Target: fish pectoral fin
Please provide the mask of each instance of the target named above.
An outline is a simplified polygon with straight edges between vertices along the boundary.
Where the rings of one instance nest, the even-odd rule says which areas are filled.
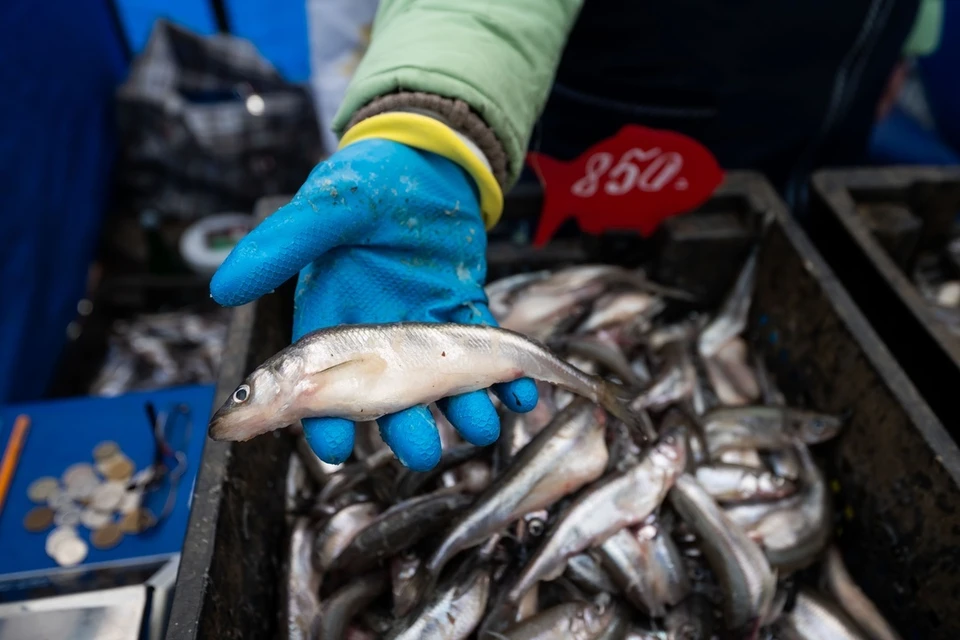
[[[381,357],[375,354],[365,354],[327,368],[320,371],[317,375],[326,375],[333,374],[339,376],[350,378],[354,377],[375,376],[380,374],[386,369],[387,365],[386,361]]]

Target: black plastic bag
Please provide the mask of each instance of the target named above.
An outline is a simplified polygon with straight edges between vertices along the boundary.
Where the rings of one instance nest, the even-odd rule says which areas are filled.
[[[223,211],[250,211],[259,196],[295,193],[321,156],[321,140],[309,89],[286,82],[249,41],[226,35],[202,37],[165,21],[158,21],[142,54],[133,63],[129,77],[118,91],[118,118],[123,141],[118,171],[120,209],[131,215],[150,208],[166,216],[192,219]]]

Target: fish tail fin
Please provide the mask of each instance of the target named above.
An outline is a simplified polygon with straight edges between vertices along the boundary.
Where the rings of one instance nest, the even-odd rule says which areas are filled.
[[[657,436],[654,426],[648,414],[642,409],[634,411],[627,404],[632,395],[627,388],[602,380],[598,387],[597,400],[599,404],[616,418],[624,423],[629,427],[640,432],[649,443],[655,441]]]

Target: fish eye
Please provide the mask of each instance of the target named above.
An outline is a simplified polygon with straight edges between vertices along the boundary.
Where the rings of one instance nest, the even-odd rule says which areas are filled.
[[[246,384],[241,384],[236,390],[233,395],[233,400],[237,403],[241,403],[245,402],[248,398],[250,394],[250,387]]]
[[[534,537],[538,537],[544,533],[545,525],[542,520],[538,519],[532,519],[527,525],[529,533]]]
[[[819,433],[826,429],[826,422],[821,418],[817,418],[812,420],[810,424],[812,431]]]

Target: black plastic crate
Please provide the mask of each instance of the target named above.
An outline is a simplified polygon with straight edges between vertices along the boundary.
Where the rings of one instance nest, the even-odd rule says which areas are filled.
[[[646,254],[671,254],[664,236],[704,240],[719,228],[728,230],[715,238],[730,245],[716,252],[693,253],[675,264],[672,274],[678,281],[700,272],[713,278],[718,253],[735,253],[744,233],[755,237],[765,214],[772,218],[760,248],[757,284],[748,334],[791,401],[852,416],[841,436],[830,446],[817,448],[840,492],[835,502],[844,519],[838,540],[852,575],[906,638],[959,638],[960,619],[953,615],[960,585],[960,451],[902,372],[766,181],[753,174],[731,173],[711,202],[684,222],[684,229],[667,229],[655,239],[631,242],[624,236],[559,240],[538,251],[509,242],[492,243],[489,253],[491,278],[515,271],[587,261],[639,260]],[[268,638],[283,637],[281,584],[287,533],[284,515],[285,480],[295,440],[280,432],[245,443],[208,442],[197,484],[167,638],[174,640],[201,638]],[[219,405],[251,369],[288,343],[290,336],[290,288],[236,310],[215,401]],[[698,217],[707,221],[698,233],[690,233],[690,223]],[[734,279],[731,275],[711,296],[721,295]]]
[[[956,400],[960,387],[960,339],[938,320],[909,275],[921,251],[942,249],[956,232],[955,221],[960,209],[960,169],[952,168],[895,168],[832,170],[818,173],[812,178],[810,229],[812,237],[851,295],[925,399],[954,437],[960,436],[960,404]]]

